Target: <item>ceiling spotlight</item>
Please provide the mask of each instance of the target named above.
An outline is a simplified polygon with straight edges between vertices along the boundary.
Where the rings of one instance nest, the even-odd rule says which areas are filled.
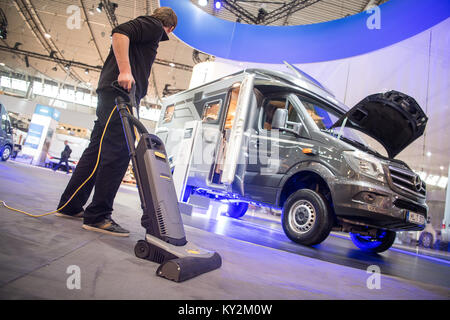
[[[67,70],[71,69],[70,68],[70,66],[71,65],[68,64],[64,65],[64,69]]]
[[[215,0],[214,3],[215,10],[216,9],[218,10],[222,8],[222,2],[219,0]]]
[[[440,166],[440,170],[444,170],[444,166]]]
[[[427,157],[431,157],[432,155],[432,154],[429,150],[426,154]]]
[[[57,67],[55,65],[52,69],[53,71],[57,71]]]
[[[103,3],[100,2],[97,7],[97,9],[96,7],[97,12],[101,13],[103,8]]]
[[[87,76],[89,74],[89,70],[88,69],[84,69],[86,70],[84,71]]]
[[[208,0],[199,0],[198,3],[199,6],[206,6],[208,4]]]
[[[171,63],[169,63],[170,68],[171,67],[175,67],[175,65],[172,61]]]
[[[44,36],[45,38],[50,39],[51,37],[52,36],[48,33],[45,33]]]

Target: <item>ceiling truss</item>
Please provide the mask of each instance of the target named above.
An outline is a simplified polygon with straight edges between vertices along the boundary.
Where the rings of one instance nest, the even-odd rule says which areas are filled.
[[[274,4],[279,4],[280,6],[276,9],[272,11],[268,12],[262,9],[259,10],[258,15],[253,14],[237,3],[241,1],[227,0],[222,1],[223,8],[234,14],[237,18],[239,23],[241,20],[250,24],[260,24],[267,25],[276,21],[283,19],[285,19],[284,24],[288,23],[287,22],[287,18],[292,14],[296,12],[312,5],[322,0],[292,0],[286,3],[283,2],[269,2]],[[244,2],[265,3],[270,3],[268,2],[256,1],[242,1]]]
[[[52,39],[45,36],[47,32],[35,9],[30,0],[14,0],[14,3],[19,13],[38,41],[49,55],[61,60],[65,60],[65,58]],[[79,83],[83,82],[82,78],[73,70],[68,70],[68,75],[74,80]],[[62,69],[66,66],[58,62],[58,64]]]

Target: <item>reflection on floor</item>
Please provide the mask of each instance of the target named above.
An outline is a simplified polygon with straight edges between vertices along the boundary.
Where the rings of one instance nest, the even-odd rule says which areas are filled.
[[[207,248],[217,250],[223,258],[222,268],[180,284],[173,283],[155,276],[157,264],[136,258],[133,253],[134,243],[143,237],[143,230],[140,225],[140,210],[139,198],[135,188],[122,187],[117,194],[113,216],[120,224],[131,231],[130,238],[118,238],[87,231],[81,228],[81,221],[72,220],[51,216],[35,219],[0,208],[0,299],[38,298],[55,299],[303,299],[448,299],[450,295],[450,267],[445,260],[438,259],[434,260],[393,250],[379,255],[367,255],[356,249],[348,239],[335,234],[316,247],[305,247],[294,244],[286,238],[277,221],[249,215],[240,220],[221,217],[216,221],[200,215],[183,216],[188,240]],[[0,200],[6,200],[9,205],[39,213],[53,210],[70,176],[11,162],[0,163]],[[74,265],[81,269],[81,290],[71,290],[67,288],[68,268]],[[377,265],[381,270],[381,289],[371,289],[367,287],[368,276],[367,267]]]
[[[351,267],[365,270],[368,264],[376,264],[382,267],[384,273],[412,280],[418,280],[422,282],[433,284],[443,284],[450,288],[450,261],[418,254],[412,254],[408,251],[395,248],[381,254],[371,254],[365,253],[356,248],[347,235],[339,233],[333,233],[320,245],[309,247],[302,246],[294,243],[286,237],[279,222],[258,217],[245,216],[240,219],[235,219],[221,216],[215,221],[202,214],[195,214],[191,217],[183,216],[184,223],[204,230],[236,239],[317,259]]]

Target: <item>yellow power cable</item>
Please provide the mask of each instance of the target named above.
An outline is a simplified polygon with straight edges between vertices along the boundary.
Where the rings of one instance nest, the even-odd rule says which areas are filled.
[[[57,213],[60,210],[67,206],[67,205],[79,191],[92,177],[94,174],[98,166],[100,158],[102,146],[103,139],[107,129],[108,125],[113,114],[117,107],[116,105],[111,112],[109,116],[102,134],[99,147],[99,150],[96,163],[94,168],[92,172],[88,178],[83,182],[64,205],[54,211],[38,215],[34,215],[25,211],[13,208],[7,205],[5,201],[1,200],[0,201],[3,205],[5,207],[10,210],[24,214],[31,217],[37,218]],[[127,107],[128,111],[130,110]]]

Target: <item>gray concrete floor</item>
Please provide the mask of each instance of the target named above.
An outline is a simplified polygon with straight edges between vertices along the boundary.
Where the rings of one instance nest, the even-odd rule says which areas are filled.
[[[186,225],[187,238],[201,246],[219,252],[223,260],[222,268],[181,283],[175,283],[155,276],[158,264],[136,258],[133,251],[136,241],[142,238],[144,232],[140,225],[140,212],[137,193],[127,188],[121,188],[117,195],[113,217],[119,223],[132,232],[129,238],[119,238],[87,231],[81,228],[81,221],[66,219],[51,215],[37,219],[9,211],[5,207],[0,207],[0,299],[7,299],[450,299],[450,288],[387,275],[381,275],[381,289],[368,289],[366,283],[370,274],[363,270],[287,252],[212,233]],[[54,210],[60,195],[70,176],[45,169],[32,167],[12,162],[2,162],[0,166],[0,200],[6,201],[8,205],[38,213]],[[77,265],[81,271],[81,289],[68,290],[66,283],[68,278],[67,267]]]

